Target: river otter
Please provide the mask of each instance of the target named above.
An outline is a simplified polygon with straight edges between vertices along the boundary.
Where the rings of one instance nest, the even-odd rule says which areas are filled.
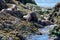
[[[33,13],[28,14],[22,17],[28,21],[32,21],[37,22],[38,20],[38,19],[35,12],[31,12]]]

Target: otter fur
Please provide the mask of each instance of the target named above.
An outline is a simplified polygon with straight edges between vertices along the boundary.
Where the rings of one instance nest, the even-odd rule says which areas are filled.
[[[22,17],[28,21],[32,21],[37,22],[38,20],[38,19],[35,12],[31,12],[33,13],[28,14]]]

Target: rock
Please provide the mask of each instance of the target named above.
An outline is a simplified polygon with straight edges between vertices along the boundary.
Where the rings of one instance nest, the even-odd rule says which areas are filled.
[[[50,30],[51,30],[57,25],[50,25],[46,26],[44,28],[40,28],[38,29],[40,33],[41,32],[43,34],[50,34]]]
[[[14,34],[15,35],[19,33],[15,30],[13,31],[11,31],[10,34]]]
[[[54,18],[49,17],[48,20],[54,23],[55,22]]]
[[[58,19],[56,19],[59,13],[60,3],[57,3],[54,8],[53,12],[48,16],[51,16],[47,19],[50,21],[54,23],[56,23],[56,20]],[[55,19],[54,20],[54,18],[55,18]]]
[[[6,9],[7,10],[13,11],[17,11],[17,6],[15,4],[11,4],[12,6],[11,7]]]
[[[48,39],[50,40],[59,40],[57,36],[53,36]]]
[[[11,37],[7,37],[9,38],[6,40],[15,40]]]
[[[12,7],[6,9],[2,9],[1,12],[2,13],[8,13],[12,15],[13,16],[14,16],[18,18],[23,18],[23,13],[22,12],[17,10],[17,6],[14,4],[12,4]]]
[[[29,3],[36,4],[34,0],[16,0],[19,1],[24,4]]]
[[[40,24],[36,23],[34,23],[35,27],[39,28],[43,28],[44,26]]]
[[[10,8],[2,9],[1,12],[10,11],[17,11],[17,6],[15,4],[11,4],[11,7]]]
[[[55,40],[60,40],[60,36],[59,36],[55,38],[53,39]]]
[[[8,3],[14,3],[13,0],[5,0],[7,4]]]
[[[19,18],[23,18],[23,13],[20,11],[15,11],[9,14],[11,14],[11,15],[16,17]]]
[[[2,40],[2,36],[0,36],[0,40]]]
[[[34,4],[28,3],[26,3],[26,8],[32,11],[37,11],[41,9],[40,7]]]
[[[5,0],[0,0],[0,10],[7,8],[7,6]]]
[[[3,23],[1,28],[3,29],[1,30],[5,30],[8,31],[9,29],[14,30],[15,27],[13,27],[13,24]]]
[[[15,35],[21,40],[25,40],[25,38],[24,37],[20,35]]]
[[[57,3],[54,8],[55,9],[54,12],[57,11],[58,12],[60,7],[60,3]]]
[[[39,24],[43,26],[52,25],[54,24],[49,21],[43,20],[41,20],[43,21],[39,20],[38,23]]]

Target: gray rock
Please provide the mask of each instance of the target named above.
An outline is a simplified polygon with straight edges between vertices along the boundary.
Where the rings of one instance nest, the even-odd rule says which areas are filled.
[[[7,6],[5,0],[0,0],[0,10],[7,8]]]

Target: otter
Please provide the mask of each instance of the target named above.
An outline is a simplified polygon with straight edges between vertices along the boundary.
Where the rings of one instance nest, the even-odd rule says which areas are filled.
[[[31,12],[33,13],[28,14],[22,17],[28,21],[32,21],[37,22],[38,20],[38,19],[35,12]]]

